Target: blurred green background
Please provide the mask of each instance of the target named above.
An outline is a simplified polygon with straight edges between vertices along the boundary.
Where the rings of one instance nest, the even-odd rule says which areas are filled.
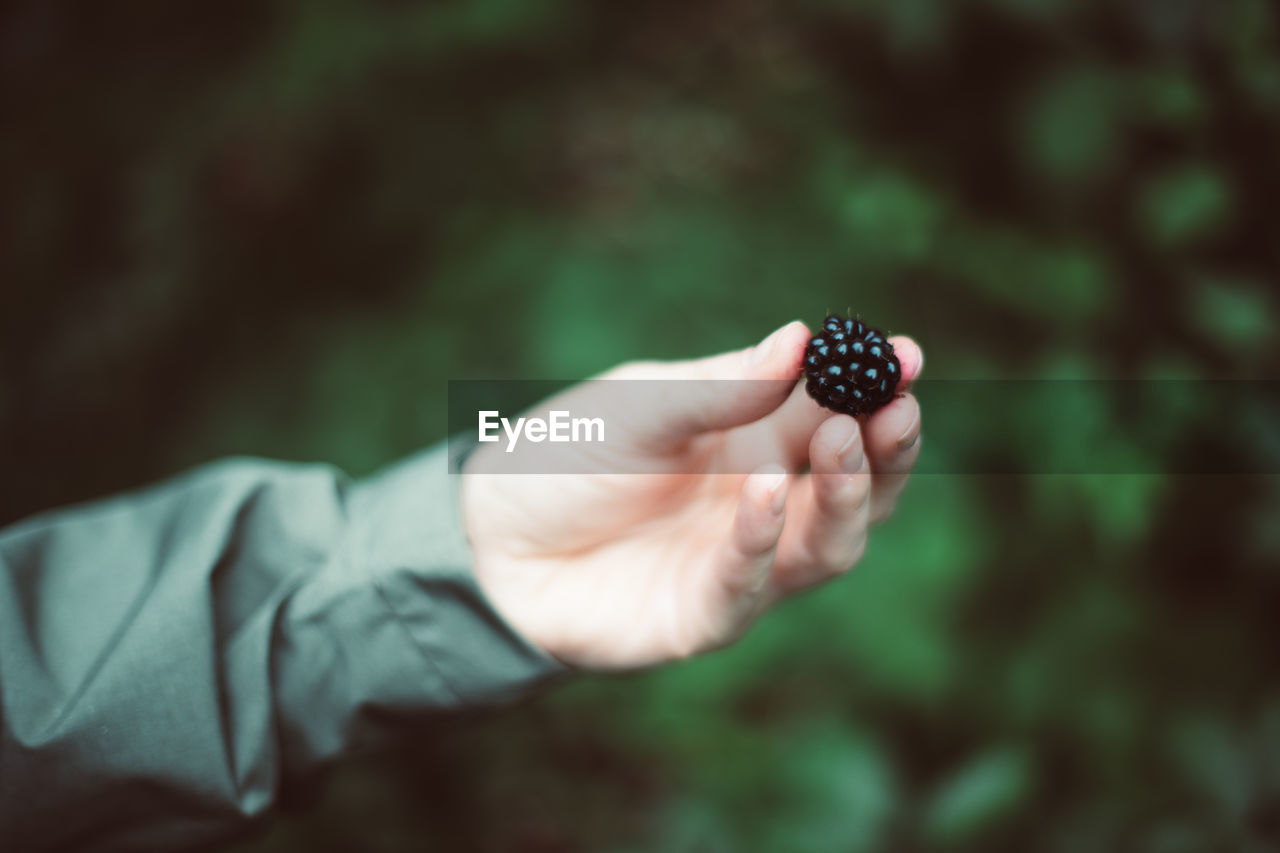
[[[923,343],[931,378],[1277,379],[1277,282],[1280,278],[1280,13],[1264,0],[718,0],[709,3],[492,0],[83,4],[25,0],[0,11],[0,440],[4,477],[0,520],[138,485],[229,453],[329,461],[358,477],[443,436],[446,380],[473,377],[579,379],[628,358],[692,356],[748,344],[787,320],[846,308]],[[854,575],[776,610],[732,650],[631,678],[588,678],[492,720],[442,721],[391,751],[353,759],[286,795],[284,809],[228,850],[669,851],[1071,850],[1202,851],[1280,849],[1280,477],[1135,475],[918,477]],[[1106,435],[1102,399],[1045,429]],[[1008,412],[968,412],[965,429],[1001,433]],[[1162,453],[1222,453],[1222,448],[1168,442],[1140,470],[1161,471]],[[1275,421],[1259,415],[1260,447],[1280,454]],[[1214,413],[1190,401],[1184,417],[1212,428]]]

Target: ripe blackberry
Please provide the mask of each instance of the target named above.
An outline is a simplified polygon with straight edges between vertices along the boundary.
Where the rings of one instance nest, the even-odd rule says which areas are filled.
[[[806,348],[803,368],[807,393],[821,405],[836,412],[857,416],[874,412],[894,398],[901,373],[900,363],[884,334],[856,319],[830,315],[825,320],[821,331],[811,340]]]

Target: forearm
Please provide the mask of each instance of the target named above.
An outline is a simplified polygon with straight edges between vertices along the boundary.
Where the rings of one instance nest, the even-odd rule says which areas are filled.
[[[443,450],[435,450],[354,488],[329,468],[246,461],[222,463],[146,492],[37,518],[0,533],[0,711],[4,718],[0,757],[0,837],[24,839],[23,849],[70,846],[167,848],[200,839],[270,804],[282,779],[340,751],[370,712],[451,710],[513,698],[561,668],[509,630],[475,587]]]

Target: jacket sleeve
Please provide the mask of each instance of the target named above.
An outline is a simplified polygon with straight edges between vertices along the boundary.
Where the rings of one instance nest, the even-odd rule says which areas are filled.
[[[27,520],[0,533],[0,839],[20,840],[15,849],[170,849],[207,840],[271,804],[281,780],[341,751],[371,717],[464,709],[512,700],[566,670],[513,632],[490,606],[474,581],[445,449],[440,446],[369,481],[350,486],[330,468],[245,460],[221,462],[150,490]]]

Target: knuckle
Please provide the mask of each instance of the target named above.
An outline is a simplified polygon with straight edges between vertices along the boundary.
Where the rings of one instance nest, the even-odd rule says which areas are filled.
[[[856,549],[849,543],[841,543],[833,542],[818,548],[815,557],[816,568],[825,576],[839,576],[848,572],[853,566]]]
[[[865,552],[867,541],[867,535],[865,529],[856,534],[856,538],[830,542],[820,549],[817,555],[817,567],[828,576],[840,576],[848,573],[861,559]]]
[[[744,535],[739,539],[738,550],[743,557],[753,560],[765,557],[771,554],[777,543],[777,537],[773,535],[771,531],[763,531],[757,530]]]
[[[837,563],[830,564],[827,568],[827,574],[831,577],[839,577],[847,574],[854,568],[854,561],[847,557]]]
[[[833,513],[841,515],[855,514],[865,507],[870,497],[870,487],[869,478],[859,475],[837,475],[826,479],[824,491],[825,502]]]
[[[872,523],[881,523],[887,521],[896,511],[898,500],[896,496],[892,496],[875,506],[871,516]]]
[[[868,507],[872,497],[872,492],[870,478],[866,477],[858,477],[855,487],[855,509],[860,511]]]

